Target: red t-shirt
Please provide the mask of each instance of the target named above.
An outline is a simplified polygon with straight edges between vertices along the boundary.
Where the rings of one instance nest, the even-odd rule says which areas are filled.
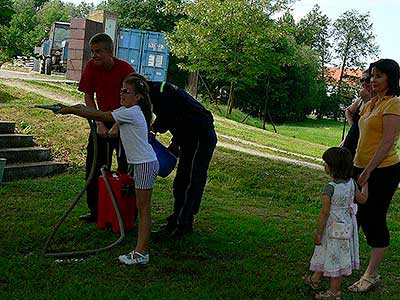
[[[124,61],[114,57],[114,64],[111,70],[108,71],[101,67],[95,65],[93,59],[89,60],[85,67],[80,81],[78,90],[88,94],[96,94],[96,100],[98,109],[102,111],[111,111],[120,107],[120,89],[121,89],[123,80],[126,76],[135,71],[131,65]]]

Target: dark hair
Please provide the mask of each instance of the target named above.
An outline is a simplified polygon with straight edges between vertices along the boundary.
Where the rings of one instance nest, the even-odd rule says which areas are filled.
[[[136,94],[141,94],[143,97],[139,100],[138,104],[140,107],[145,117],[148,128],[150,131],[150,127],[152,118],[152,104],[150,100],[149,91],[149,87],[147,82],[145,78],[139,74],[135,73],[131,73],[125,78],[123,82],[127,84],[133,85],[133,86],[135,90]]]
[[[360,80],[362,84],[364,82],[368,84],[370,83],[371,76],[370,73],[370,69],[367,69],[362,71],[362,74]]]
[[[331,147],[325,151],[322,157],[324,161],[328,166],[330,170],[330,174],[333,178],[338,179],[347,179],[351,178],[353,171],[353,158],[351,153],[348,149],[341,147]]]
[[[399,94],[400,67],[397,62],[391,59],[381,59],[371,64],[370,68],[370,72],[371,72],[373,67],[377,69],[381,72],[387,75],[388,79],[388,90],[386,94],[386,95],[391,96],[398,96]]]
[[[106,49],[104,50],[113,51],[113,41],[111,37],[108,34],[104,33],[98,33],[93,36],[92,37],[89,42],[89,45],[98,44],[100,44]]]

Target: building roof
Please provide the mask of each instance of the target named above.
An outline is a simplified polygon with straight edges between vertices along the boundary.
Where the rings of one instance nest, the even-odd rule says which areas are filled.
[[[346,69],[343,77],[343,81],[349,84],[354,85],[358,85],[358,79],[361,78],[362,74],[364,70],[358,69]],[[326,73],[330,79],[337,83],[338,82],[340,78],[341,68],[327,67],[326,69]]]

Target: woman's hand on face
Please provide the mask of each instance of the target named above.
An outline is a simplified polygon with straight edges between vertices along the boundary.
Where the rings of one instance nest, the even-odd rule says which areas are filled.
[[[362,87],[359,94],[360,96],[363,100],[365,102],[369,101],[370,97],[370,92],[367,88],[363,87]]]
[[[366,170],[364,170],[360,175],[358,178],[357,183],[361,186],[363,186],[367,183],[370,176],[370,172]]]

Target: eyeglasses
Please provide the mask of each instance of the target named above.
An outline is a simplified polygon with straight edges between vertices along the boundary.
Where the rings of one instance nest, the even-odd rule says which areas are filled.
[[[362,83],[366,83],[369,84],[370,82],[370,77],[364,77],[360,79],[361,84]]]
[[[135,94],[135,90],[130,88],[121,88],[120,91],[121,94]]]

